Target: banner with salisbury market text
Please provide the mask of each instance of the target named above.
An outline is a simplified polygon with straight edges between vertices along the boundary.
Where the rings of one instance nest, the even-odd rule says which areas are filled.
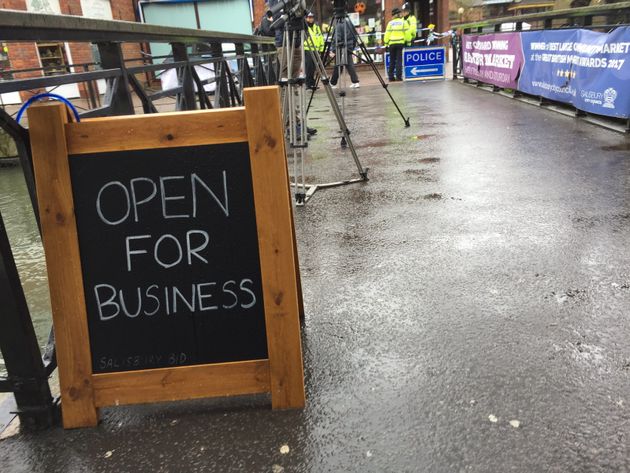
[[[610,33],[600,33],[588,30],[556,30],[527,32],[521,33],[525,64],[519,82],[518,90],[526,93],[573,104],[578,109],[592,113],[623,118],[630,117],[630,27],[621,27]]]
[[[496,33],[498,34],[475,35],[465,35],[462,42],[463,66],[464,77],[470,78],[501,87],[515,89],[516,87],[523,61],[520,33]]]
[[[572,104],[578,109],[597,114],[623,118],[630,118],[630,35],[630,27],[620,27],[609,33],[600,33],[582,29],[534,31],[515,33],[502,33],[483,35],[465,35],[463,42],[463,71],[465,77],[507,88],[513,88],[526,93]],[[521,49],[520,55],[513,52],[517,41]]]

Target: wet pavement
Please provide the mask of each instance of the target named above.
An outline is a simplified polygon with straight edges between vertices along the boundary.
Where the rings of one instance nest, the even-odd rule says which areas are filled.
[[[407,130],[380,86],[350,91],[345,101],[348,120],[361,161],[370,168],[370,182],[319,191],[305,207],[295,210],[306,308],[303,341],[308,406],[302,411],[271,411],[267,396],[102,409],[102,424],[96,429],[19,434],[0,443],[1,472],[450,472],[630,472],[630,158],[626,136],[450,81],[427,84],[395,84],[390,88],[412,120]],[[350,156],[341,149],[324,95],[318,94],[310,123],[321,131],[311,143],[307,174],[311,182],[328,182],[357,176]]]

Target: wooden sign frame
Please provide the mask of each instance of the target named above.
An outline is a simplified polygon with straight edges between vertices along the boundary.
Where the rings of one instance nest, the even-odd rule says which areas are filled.
[[[44,246],[49,280],[61,391],[63,424],[65,428],[95,426],[98,422],[98,408],[106,406],[271,392],[272,408],[302,408],[305,403],[300,332],[301,292],[284,144],[279,88],[274,86],[244,89],[245,107],[226,109],[87,119],[80,122],[69,122],[65,105],[58,103],[39,104],[28,109],[30,136]],[[68,156],[100,152],[176,147],[248,141],[256,218],[267,339],[268,359],[95,374],[92,369],[86,305]]]

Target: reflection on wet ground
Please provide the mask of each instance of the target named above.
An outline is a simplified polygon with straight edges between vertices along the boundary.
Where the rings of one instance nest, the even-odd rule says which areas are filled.
[[[616,145],[603,146],[601,149],[607,151],[630,151],[630,139],[626,139],[626,141]]]
[[[26,296],[40,346],[44,346],[47,340],[51,325],[49,295],[43,249],[33,211],[24,180],[18,166],[0,168],[0,211],[11,242],[12,249]],[[0,360],[0,375],[4,366]]]

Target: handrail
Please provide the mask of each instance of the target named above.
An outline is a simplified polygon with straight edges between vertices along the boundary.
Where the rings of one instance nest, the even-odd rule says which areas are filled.
[[[116,20],[103,20],[67,15],[55,15],[35,13],[13,10],[0,10],[0,39],[7,41],[38,40],[88,42],[106,41],[157,42],[173,42],[192,43],[215,42],[262,44],[273,44],[273,38],[251,35],[228,33],[177,27],[171,27]]]
[[[557,10],[535,13],[524,14],[516,16],[488,19],[480,21],[453,25],[453,28],[460,29],[470,29],[486,27],[508,23],[519,23],[530,21],[541,21],[562,18],[574,18],[603,15],[622,12],[626,11],[630,13],[630,1],[617,3]]]

